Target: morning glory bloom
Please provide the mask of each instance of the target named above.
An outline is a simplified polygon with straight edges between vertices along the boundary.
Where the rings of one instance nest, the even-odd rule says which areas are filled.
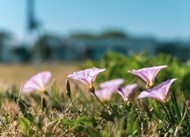
[[[83,70],[76,72],[73,73],[68,75],[67,77],[73,79],[81,81],[83,83],[89,87],[89,89],[93,89],[94,91],[94,82],[96,78],[97,75],[102,72],[106,70],[105,69],[101,69],[94,67],[92,68],[91,68]]]
[[[137,86],[136,82],[135,84],[128,85],[122,88],[118,88],[117,92],[119,93],[125,102],[127,102],[129,100],[129,96],[134,92],[134,90]]]
[[[136,75],[141,78],[147,83],[146,88],[147,86],[147,89],[153,86],[154,82],[154,80],[158,72],[162,69],[167,67],[167,65],[162,65],[164,66],[157,66],[144,68],[137,70],[129,70],[128,72],[133,74]]]
[[[149,89],[146,91],[141,92],[139,96],[138,95],[138,99],[147,98],[152,98],[162,102],[166,102],[167,100],[167,96],[169,89],[171,85],[176,79],[176,78],[172,79],[171,79],[164,82],[151,89]]]
[[[46,91],[45,88],[46,83],[48,83],[48,81],[49,81],[51,77],[51,73],[48,71],[45,71],[41,72],[31,77],[24,85],[22,89],[23,92],[30,92],[36,90],[44,92]]]
[[[118,89],[119,87],[124,81],[123,79],[112,79],[114,80],[107,81],[100,84],[100,89],[95,91],[95,93],[100,100],[110,100],[112,93]]]
[[[110,88],[108,87],[116,89],[123,83],[124,83],[124,79],[112,79],[114,80],[107,81],[100,84],[100,88]]]
[[[110,100],[112,95],[113,89],[111,88],[105,88],[97,90],[96,89],[95,93],[98,98],[103,101],[105,101]]]

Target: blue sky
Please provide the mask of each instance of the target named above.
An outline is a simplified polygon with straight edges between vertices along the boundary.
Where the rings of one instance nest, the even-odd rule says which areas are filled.
[[[125,31],[132,35],[147,35],[163,39],[176,39],[174,38],[190,39],[190,0],[184,0],[181,1],[177,0],[159,0],[155,1],[151,0],[111,0],[107,1],[99,0],[92,1],[88,0],[35,0],[36,10],[36,17],[40,20],[43,25],[42,31],[47,31],[54,32],[62,34],[67,34],[76,31],[84,31],[82,30],[98,33],[104,30],[112,28],[116,29],[120,29]],[[0,30],[7,30],[11,32],[17,36],[22,36],[26,34],[26,0],[0,0]]]

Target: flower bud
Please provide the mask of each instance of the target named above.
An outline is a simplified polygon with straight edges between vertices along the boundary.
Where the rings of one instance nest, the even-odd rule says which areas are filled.
[[[71,97],[71,93],[70,84],[67,78],[66,83],[66,93],[69,98]]]
[[[47,103],[44,97],[42,97],[41,102],[41,109],[44,111],[46,109],[47,105]]]

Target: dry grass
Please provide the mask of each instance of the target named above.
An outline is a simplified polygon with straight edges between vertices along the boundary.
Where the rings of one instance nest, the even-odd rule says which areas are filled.
[[[67,75],[77,70],[78,70],[77,64],[65,63],[51,63],[47,64],[0,64],[0,86],[2,102],[1,101],[0,118],[0,123],[2,123],[1,121],[2,117],[8,119],[8,123],[2,127],[0,129],[0,136],[20,136],[22,135],[22,131],[20,127],[18,122],[19,118],[23,117],[23,115],[20,111],[19,109],[20,109],[15,102],[12,102],[6,98],[4,98],[7,90],[5,89],[10,89],[14,85],[18,87],[19,87],[28,79],[35,74],[42,71],[49,71],[53,74],[51,81],[56,80],[57,85],[59,89],[59,91],[62,91],[65,87],[65,80]],[[57,136],[65,136],[66,133],[63,134],[63,127],[54,122],[49,119],[49,117],[53,116],[52,119],[60,118],[64,118],[67,114],[67,109],[62,111],[61,114],[59,111],[53,110],[49,111],[49,115],[48,117],[41,111],[39,102],[32,101],[31,105],[32,105],[34,109],[30,108],[31,112],[35,115],[38,116],[42,116],[43,126],[39,134],[49,134],[50,131]],[[31,131],[36,131],[35,127],[31,126]],[[33,112],[33,110],[37,110],[39,112]],[[22,98],[28,97],[23,95],[24,97]],[[70,105],[69,109],[72,106]],[[37,92],[36,93],[38,96]]]
[[[67,74],[77,70],[77,65],[73,64],[65,63],[50,63],[48,64],[27,64],[23,65],[19,64],[0,64],[0,89],[6,89],[11,86],[15,85],[19,87],[21,86],[21,84],[31,77],[33,75],[39,72],[47,70],[51,72],[52,72],[53,76],[52,79],[56,79],[59,89],[65,88],[64,87],[64,82],[66,78]]]

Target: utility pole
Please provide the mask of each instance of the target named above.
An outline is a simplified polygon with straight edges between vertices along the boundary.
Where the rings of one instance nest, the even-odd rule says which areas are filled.
[[[36,29],[38,28],[39,24],[35,17],[35,0],[27,0],[27,29],[30,33],[31,32]]]

